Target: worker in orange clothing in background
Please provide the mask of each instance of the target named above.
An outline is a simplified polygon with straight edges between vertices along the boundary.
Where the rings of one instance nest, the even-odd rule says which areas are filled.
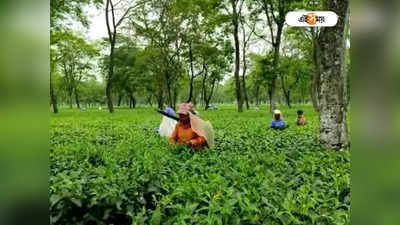
[[[305,113],[301,110],[298,110],[297,113],[298,117],[297,118],[296,124],[299,126],[303,126],[307,124],[304,114]]]

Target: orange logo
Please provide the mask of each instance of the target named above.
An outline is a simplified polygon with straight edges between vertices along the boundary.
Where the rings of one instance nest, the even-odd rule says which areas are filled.
[[[310,25],[315,25],[317,21],[317,18],[315,13],[308,13],[306,17],[306,22]]]

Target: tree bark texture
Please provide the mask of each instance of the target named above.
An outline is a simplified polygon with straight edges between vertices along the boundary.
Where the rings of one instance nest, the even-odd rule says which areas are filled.
[[[235,88],[236,99],[237,101],[238,112],[242,112],[243,110],[243,105],[242,92],[240,82],[239,72],[240,66],[240,52],[238,32],[239,22],[239,15],[236,9],[237,1],[233,0],[231,0],[231,3],[233,11],[232,20],[233,28],[233,33],[235,49],[235,66],[234,70]]]
[[[189,92],[189,96],[187,102],[191,102],[193,95],[193,86],[194,78],[193,61],[193,55],[192,48],[192,44],[190,41],[189,46],[189,52],[190,66],[190,70],[191,74],[190,77]]]
[[[58,111],[57,98],[54,90],[52,76],[52,72],[54,67],[55,66],[51,65],[50,78],[50,99],[53,110],[53,113],[58,113]]]
[[[346,86],[345,57],[346,48],[345,41],[345,25],[347,21],[349,2],[348,0],[326,0],[325,4],[326,6],[325,10],[334,11],[338,16],[339,20],[335,27],[328,27],[322,28],[319,39],[321,66],[320,83],[319,104],[320,116],[319,114],[320,128],[320,141],[323,146],[328,149],[338,149],[347,147],[349,145],[346,112]]]
[[[80,109],[80,102],[79,95],[76,85],[74,89],[75,101],[78,109]]]

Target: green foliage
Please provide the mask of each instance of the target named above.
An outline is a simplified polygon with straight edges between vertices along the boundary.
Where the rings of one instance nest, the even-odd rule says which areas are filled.
[[[313,111],[311,106],[295,106],[303,109],[308,120],[308,126],[298,128],[295,124],[297,108],[290,110],[281,106],[285,120],[292,126],[283,132],[267,129],[271,118],[264,104],[259,111],[249,111],[237,113],[232,105],[222,105],[218,111],[200,111],[201,115],[212,122],[215,132],[216,147],[198,153],[167,146],[167,140],[156,135],[155,131],[162,118],[150,108],[138,108],[134,112],[124,109],[118,109],[116,114],[110,115],[105,111],[90,110],[85,112],[73,110],[63,110],[60,114],[51,116],[50,183],[50,211],[52,224],[328,224],[349,224],[349,185],[350,167],[348,151],[335,152],[322,149],[318,143],[318,115]]]
[[[273,57],[272,53],[270,53],[265,56],[258,55],[254,55],[254,54],[250,56],[254,63],[253,69],[255,76],[260,77],[268,86],[272,85],[271,83],[273,78],[275,77],[274,75],[276,72],[273,65]]]
[[[89,23],[84,11],[83,7],[87,5],[91,5],[92,4],[96,6],[100,6],[103,2],[102,0],[50,0],[50,16],[51,30],[55,29],[56,30],[61,29],[66,25],[60,22],[68,18],[72,18],[80,22],[83,26],[88,27]]]

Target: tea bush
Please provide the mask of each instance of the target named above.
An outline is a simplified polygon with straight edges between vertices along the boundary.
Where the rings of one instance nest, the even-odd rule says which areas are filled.
[[[282,108],[285,119],[291,126],[287,130],[277,131],[268,129],[271,116],[263,106],[258,112],[251,110],[241,113],[235,112],[234,106],[223,106],[215,111],[199,111],[202,117],[212,122],[215,132],[215,148],[200,152],[194,152],[173,147],[168,147],[166,139],[157,136],[156,131],[162,117],[153,109],[144,107],[132,110],[119,108],[113,116],[107,112],[94,109],[83,111],[62,109],[60,114],[51,116],[50,185],[50,211],[52,224],[234,224],[349,224],[350,190],[349,178],[350,156],[348,150],[336,151],[322,149],[318,143],[318,118],[310,106],[302,106],[309,123],[304,127],[295,126],[296,109]]]

